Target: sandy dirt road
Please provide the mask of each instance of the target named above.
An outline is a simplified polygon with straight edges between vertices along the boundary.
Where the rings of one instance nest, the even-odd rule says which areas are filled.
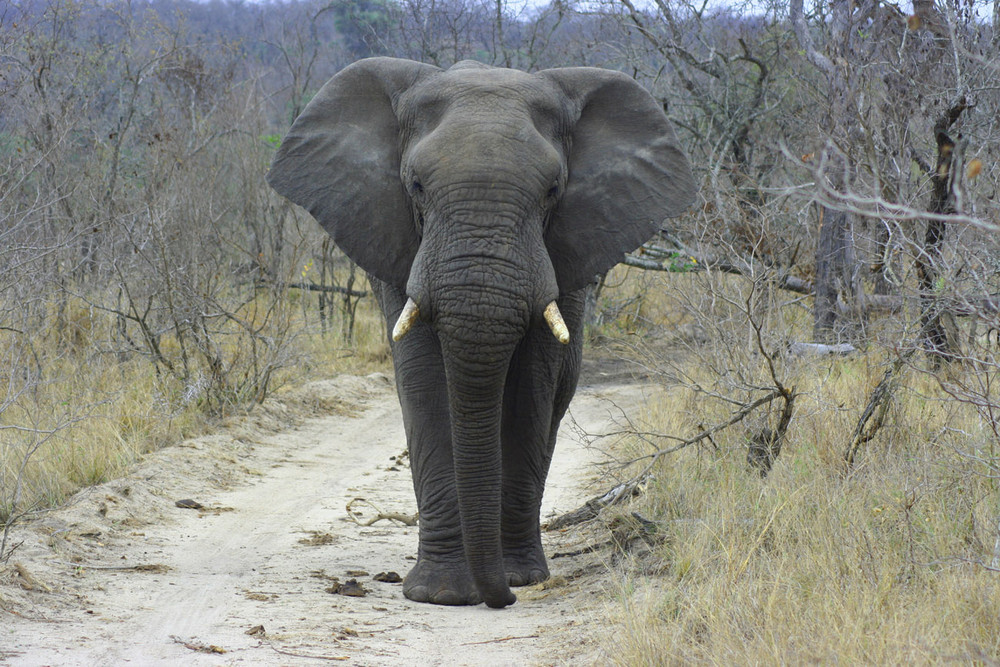
[[[364,665],[475,665],[590,664],[604,662],[598,637],[604,575],[599,553],[551,559],[552,581],[518,590],[518,604],[500,612],[480,606],[453,608],[411,603],[402,596],[401,584],[373,580],[376,573],[407,573],[416,550],[417,529],[389,519],[362,525],[382,513],[414,514],[415,508],[398,405],[390,380],[378,374],[364,378],[346,376],[308,385],[229,425],[221,434],[195,439],[153,454],[129,476],[79,493],[69,505],[21,528],[15,538],[22,543],[0,576],[0,662],[15,665],[289,665],[337,662]],[[567,419],[561,432],[543,508],[543,518],[572,510],[597,492],[592,463],[596,455]],[[591,434],[611,427],[610,415],[643,399],[638,386],[605,384],[581,387],[571,407],[572,421]],[[574,530],[546,534],[548,556],[584,547],[592,539]],[[352,578],[369,592],[362,598],[329,592]],[[198,501],[202,510],[176,507],[183,498]]]

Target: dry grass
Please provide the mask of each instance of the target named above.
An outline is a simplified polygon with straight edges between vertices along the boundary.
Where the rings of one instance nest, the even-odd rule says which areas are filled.
[[[114,317],[78,305],[64,310],[57,337],[52,326],[49,336],[33,345],[34,363],[24,364],[24,344],[12,336],[0,336],[0,354],[19,362],[22,376],[9,372],[1,378],[5,392],[0,433],[0,530],[10,516],[58,505],[79,488],[116,478],[145,453],[203,432],[220,416],[252,407],[245,401],[234,400],[221,411],[207,401],[197,387],[185,386],[138,354],[124,356],[110,352],[108,342],[100,337],[115,329]],[[318,320],[314,294],[293,294],[275,324],[287,328],[290,343],[270,382],[270,389],[279,393],[307,381],[343,373],[366,373],[388,369],[390,362],[382,319],[373,299],[364,299],[358,307],[353,342],[342,340],[339,313],[333,311],[326,333]],[[252,366],[248,342],[235,336],[220,336],[222,351],[238,384]],[[176,345],[166,336],[161,344],[165,355],[177,354]],[[240,313],[250,323],[256,315],[252,302]],[[36,375],[31,372],[35,367],[43,370]]]
[[[660,461],[644,495],[629,509],[657,523],[657,544],[649,551],[636,550],[616,567],[608,598],[607,656],[616,664],[775,664],[779,663],[918,664],[949,661],[990,662],[1000,659],[1000,573],[990,570],[1000,513],[997,441],[974,409],[943,394],[933,377],[909,369],[893,403],[885,427],[863,448],[859,465],[849,476],[844,473],[843,454],[854,426],[891,355],[875,348],[845,360],[777,360],[783,379],[801,393],[785,446],[771,474],[763,480],[746,466],[747,432],[767,421],[766,415],[718,433],[712,444],[689,447]],[[706,359],[752,379],[763,377],[761,357],[723,344],[708,353],[682,341],[652,350],[631,344],[630,354],[644,354],[644,363],[670,368],[659,377],[664,389],[638,419],[652,430],[688,438],[705,424],[722,422],[735,408],[717,397],[744,398],[737,386],[712,371]],[[702,313],[677,309],[720,285],[695,276],[671,276],[647,289],[644,332],[674,320],[707,326]],[[805,326],[792,309],[767,314],[775,328],[790,336]],[[622,459],[649,452],[651,445],[634,440],[620,452]]]
[[[990,662],[1000,656],[1000,577],[982,566],[992,558],[1000,499],[995,479],[998,445],[976,411],[943,395],[933,377],[910,371],[894,402],[885,428],[863,449],[860,467],[845,477],[841,460],[847,439],[871,391],[881,378],[888,355],[874,348],[864,355],[837,361],[778,359],[778,374],[801,393],[784,450],[770,475],[764,480],[746,468],[747,432],[774,418],[764,413],[718,434],[713,443],[690,447],[661,461],[644,494],[631,509],[656,522],[658,542],[649,552],[635,553],[615,565],[609,581],[609,658],[618,664],[832,662],[865,663]],[[56,505],[81,486],[115,477],[148,451],[206,429],[208,419],[196,401],[189,402],[145,360],[101,353],[100,335],[113,327],[98,314],[76,311],[70,339],[47,347],[46,374],[30,393],[12,394],[4,416],[5,437],[0,454],[0,496],[9,502],[15,480],[22,481],[20,509]],[[636,419],[658,432],[689,436],[707,424],[723,421],[734,408],[722,398],[745,399],[754,383],[769,379],[746,328],[747,283],[728,277],[685,274],[660,276],[621,270],[601,299],[618,314],[594,329],[654,371],[664,390]],[[354,343],[343,343],[336,315],[323,334],[311,294],[295,294],[283,316],[294,331],[295,364],[277,369],[273,382],[277,389],[342,372],[363,373],[390,368],[384,325],[371,299],[358,306]],[[748,310],[766,324],[768,350],[780,347],[780,337],[806,336],[809,311],[781,294],[769,294]],[[647,453],[649,445],[636,441],[622,455]],[[26,450],[39,446],[22,470]]]

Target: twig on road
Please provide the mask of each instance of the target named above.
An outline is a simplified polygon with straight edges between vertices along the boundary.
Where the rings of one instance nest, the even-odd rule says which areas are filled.
[[[349,502],[346,506],[349,519],[353,522],[363,527],[368,527],[381,520],[387,520],[396,521],[407,526],[417,526],[418,514],[411,515],[393,512],[383,512],[379,507],[363,498],[356,497]],[[375,517],[363,522],[356,517],[354,507],[355,503],[362,503],[373,509],[377,514]]]
[[[277,653],[290,656],[309,659],[333,661],[346,661],[350,660],[350,656],[330,656],[301,653],[277,648],[273,644],[267,643],[270,648]]]
[[[171,570],[171,567],[163,564],[154,563],[130,565],[124,565],[106,566],[83,563],[77,563],[66,561],[58,561],[75,569],[92,570],[123,571],[139,571],[146,572],[163,573]]]
[[[514,640],[539,638],[539,635],[535,634],[536,635],[516,636],[511,636],[495,639],[473,642],[464,643],[460,646],[484,645],[485,644],[497,643]]]

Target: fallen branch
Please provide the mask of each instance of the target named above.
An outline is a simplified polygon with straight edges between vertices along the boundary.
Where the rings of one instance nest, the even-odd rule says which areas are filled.
[[[612,540],[606,540],[608,541],[593,544],[575,550],[563,552],[557,552],[548,557],[552,560],[565,557],[572,557],[595,552],[605,547],[611,546],[614,544]]]
[[[259,280],[255,283],[257,287],[275,287],[281,289],[297,289],[307,291],[315,291],[329,293],[335,293],[347,295],[352,297],[361,298],[369,296],[369,291],[361,291],[335,285],[323,285],[306,282],[295,282],[291,283]]]
[[[866,405],[852,433],[851,439],[844,453],[844,470],[848,475],[852,470],[860,447],[873,439],[883,425],[891,400],[899,384],[898,376],[904,366],[920,347],[920,341],[925,340],[929,330],[935,323],[934,318],[926,318],[915,338],[916,344],[900,354],[886,371],[882,379],[872,392]]]
[[[303,653],[280,649],[269,643],[268,646],[278,654],[302,658],[318,660],[339,661],[346,661],[350,660],[350,656],[329,656]]]
[[[741,421],[757,408],[769,403],[776,399],[784,396],[783,392],[777,389],[742,408],[727,421],[712,427],[672,447],[659,450],[651,455],[653,458],[648,467],[649,468],[661,457],[667,454],[673,453],[707,438],[712,435]]]
[[[789,345],[788,353],[794,356],[845,356],[858,350],[854,346],[849,343],[832,344],[814,343],[792,342]]]
[[[709,438],[716,433],[743,420],[754,410],[779,398],[789,401],[794,394],[783,388],[775,390],[743,407],[727,421],[704,430],[692,437],[682,441],[677,444],[637,458],[628,463],[634,463],[646,459],[650,459],[642,471],[626,482],[620,484],[608,491],[587,501],[583,506],[556,518],[546,524],[545,529],[549,531],[558,530],[596,518],[603,509],[639,494],[642,486],[651,475],[656,463],[663,457]],[[640,436],[645,434],[635,433]]]
[[[226,653],[226,650],[221,647],[214,645],[209,645],[194,641],[195,640],[188,641],[176,636],[171,636],[174,642],[179,644],[190,650],[203,653],[216,654],[221,654]]]
[[[617,486],[605,493],[589,500],[580,508],[560,516],[547,523],[543,528],[548,531],[561,530],[567,527],[581,523],[597,517],[604,508],[618,503],[639,493],[639,481],[632,481]]]
[[[495,639],[482,641],[463,643],[462,646],[483,645],[493,643],[497,643],[514,640],[539,638],[539,635],[535,634],[536,635],[516,636],[511,636]]]
[[[92,565],[84,563],[75,563],[64,561],[59,561],[63,564],[77,569],[103,571],[133,571],[163,573],[171,570],[170,566],[154,563],[146,564],[106,566],[98,565]]]
[[[844,463],[846,472],[850,472],[853,468],[860,447],[874,438],[883,425],[893,395],[898,385],[898,374],[905,363],[914,352],[914,348],[899,356],[885,373],[882,379],[872,392],[865,408],[858,420],[852,433],[851,440],[844,454]]]
[[[19,562],[14,562],[14,568],[21,580],[20,583],[21,587],[27,590],[43,591],[48,593],[52,591],[50,587],[34,578],[23,564]]]
[[[384,512],[374,504],[362,498],[353,498],[346,506],[349,519],[353,522],[363,527],[368,527],[381,520],[387,520],[396,521],[408,526],[416,526],[420,515],[416,514],[410,515],[392,512]],[[376,511],[376,516],[364,522],[358,520],[355,514],[354,505],[361,502]]]

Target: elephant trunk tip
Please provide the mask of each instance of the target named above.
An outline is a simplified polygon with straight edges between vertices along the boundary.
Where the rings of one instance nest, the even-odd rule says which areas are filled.
[[[515,603],[517,599],[515,594],[507,587],[506,591],[502,591],[498,595],[488,596],[484,596],[484,601],[489,608],[496,609],[502,609]]]
[[[546,321],[552,333],[559,342],[563,344],[568,344],[570,337],[568,328],[562,317],[556,302],[553,299],[546,307],[543,314]]]

